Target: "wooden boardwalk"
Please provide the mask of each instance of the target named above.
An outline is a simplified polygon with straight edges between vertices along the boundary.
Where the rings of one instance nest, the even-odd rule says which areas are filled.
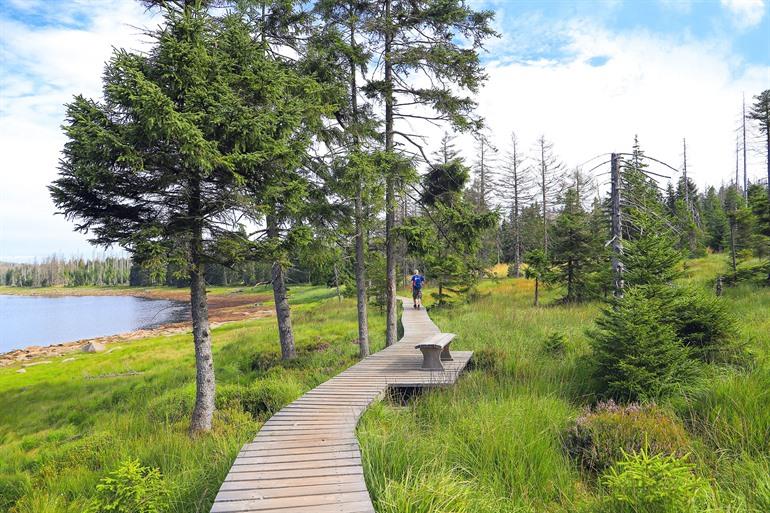
[[[365,359],[307,393],[281,410],[265,423],[253,441],[245,445],[237,457],[212,506],[212,513],[238,512],[283,513],[375,513],[365,484],[360,452],[355,433],[357,422],[369,404],[382,398],[390,387],[427,387],[451,385],[471,358],[472,352],[452,351],[454,361],[446,362],[444,372],[421,371],[422,355],[415,345],[440,332],[423,309],[413,310],[409,301],[403,299],[405,306],[403,316],[404,336],[395,344]]]

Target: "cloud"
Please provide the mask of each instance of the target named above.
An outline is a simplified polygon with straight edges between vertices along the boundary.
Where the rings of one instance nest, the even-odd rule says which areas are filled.
[[[555,150],[568,167],[574,167],[601,153],[630,151],[634,137],[637,133],[643,150],[679,169],[682,161],[682,139],[687,138],[688,175],[701,187],[729,182],[735,173],[735,130],[738,126],[742,92],[748,97],[766,88],[770,80],[770,67],[745,65],[722,41],[682,41],[641,31],[614,33],[600,27],[577,23],[566,34],[570,40],[567,50],[575,57],[561,61],[545,60],[526,62],[497,61],[488,64],[489,81],[478,96],[479,111],[485,118],[496,145],[503,151],[507,148],[511,131],[517,131],[521,147],[531,155],[536,138],[542,134],[554,143]],[[749,177],[755,179],[764,176],[764,159],[758,155],[749,155]],[[464,153],[472,162],[474,154],[472,142],[466,138],[462,140]],[[602,56],[603,65],[596,66],[596,56]],[[658,173],[671,174],[666,168],[658,168]]]
[[[54,214],[55,208],[48,195],[47,186],[56,176],[59,153],[65,141],[59,128],[64,119],[64,106],[76,93],[96,98],[101,95],[101,74],[114,46],[140,50],[145,44],[144,38],[136,27],[151,26],[154,18],[137,3],[120,0],[101,0],[97,2],[76,1],[71,4],[40,2],[36,9],[29,9],[27,2],[17,2],[20,9],[5,11],[0,21],[0,32],[3,36],[0,48],[3,70],[0,74],[0,228],[0,260],[23,260],[26,254],[40,256],[54,252],[68,254],[79,253],[89,255],[95,251],[85,242],[86,236],[72,232],[73,224]],[[58,23],[49,23],[55,16]]]
[[[765,0],[721,0],[721,5],[731,13],[735,25],[740,28],[748,28],[753,27],[759,24],[764,16],[765,12]]]

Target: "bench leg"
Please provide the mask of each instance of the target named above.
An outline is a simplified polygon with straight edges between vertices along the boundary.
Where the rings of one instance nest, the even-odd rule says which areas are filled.
[[[445,345],[441,353],[440,357],[441,361],[453,361],[449,348],[450,344],[446,344],[448,345]]]
[[[430,370],[443,371],[444,368],[441,362],[441,356],[440,358],[441,351],[439,348],[427,347],[421,347],[420,349],[423,355],[423,361],[421,369],[425,370]]]

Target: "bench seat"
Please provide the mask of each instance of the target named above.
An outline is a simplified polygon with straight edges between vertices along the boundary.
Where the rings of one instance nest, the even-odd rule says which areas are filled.
[[[449,348],[452,341],[456,335],[451,333],[440,333],[415,346],[416,349],[420,349],[423,355],[423,361],[421,369],[426,370],[433,370],[444,371],[442,361],[453,361]]]

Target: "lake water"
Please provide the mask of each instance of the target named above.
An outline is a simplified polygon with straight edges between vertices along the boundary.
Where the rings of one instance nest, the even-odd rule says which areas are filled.
[[[189,318],[189,308],[185,303],[166,300],[147,299],[129,296],[70,296],[56,297],[0,295],[0,353],[33,345],[49,345],[89,338],[113,335],[138,329],[155,327],[166,323],[182,321]]]

